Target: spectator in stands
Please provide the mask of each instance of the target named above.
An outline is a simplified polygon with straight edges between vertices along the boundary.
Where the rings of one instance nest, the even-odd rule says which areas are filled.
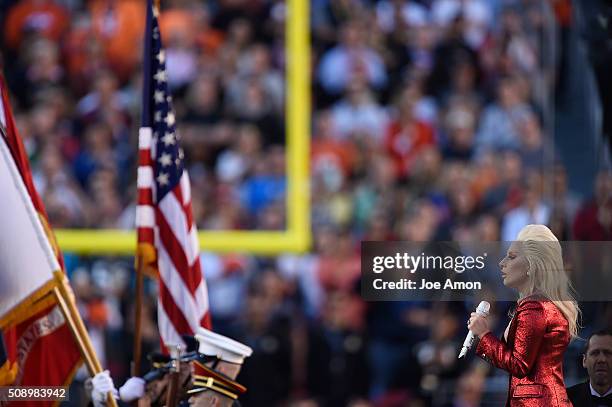
[[[589,240],[604,241],[609,239],[612,235],[612,176],[608,170],[603,170],[596,176],[594,194],[592,199],[584,204],[577,213],[573,226],[574,238],[578,240]]]
[[[526,116],[530,111],[521,98],[517,81],[513,78],[507,77],[500,80],[497,89],[497,101],[486,107],[482,115],[481,123],[478,131],[477,142],[478,147],[482,150],[487,149],[516,148],[520,147],[519,124]]]
[[[357,20],[352,20],[342,26],[339,44],[323,55],[318,70],[318,78],[325,91],[331,95],[340,95],[355,78],[365,78],[366,83],[376,89],[380,89],[386,86],[387,76],[384,64],[380,56],[367,46],[364,40],[365,27]]]
[[[232,106],[238,105],[245,96],[244,92],[249,81],[254,80],[258,82],[263,89],[266,99],[270,101],[276,114],[282,114],[284,83],[283,75],[272,64],[272,57],[268,48],[262,44],[254,44],[246,51],[240,59],[237,73],[230,81],[227,85],[227,93],[228,103]]]
[[[459,379],[457,391],[452,402],[447,405],[449,407],[476,407],[481,405],[483,398],[487,369],[488,368],[478,365],[464,373]]]
[[[520,145],[519,150],[523,164],[526,168],[540,170],[551,165],[550,161],[554,159],[554,151],[550,146],[546,146],[543,139],[541,127],[535,114],[529,114],[518,124],[520,139]]]
[[[519,206],[523,198],[523,189],[522,180],[523,174],[522,161],[519,155],[510,149],[501,154],[501,161],[498,165],[499,181],[497,185],[493,185],[485,194],[483,201],[484,207],[490,210],[492,209],[501,215]]]
[[[550,207],[542,200],[543,182],[540,174],[535,172],[530,172],[527,177],[526,191],[523,204],[519,207],[510,211],[504,216],[501,235],[502,241],[512,241],[523,227],[530,224],[547,224],[550,219]]]
[[[444,159],[449,160],[471,161],[474,151],[475,118],[473,112],[466,106],[457,104],[447,111],[445,118],[445,126],[447,139],[444,151]]]
[[[344,139],[354,137],[358,133],[372,140],[373,144],[381,145],[381,137],[387,124],[387,114],[384,109],[377,103],[372,93],[365,82],[359,78],[350,82],[347,86],[345,97],[333,106],[332,111],[332,118],[337,134]]]
[[[51,222],[55,225],[66,227],[75,227],[89,222],[89,218],[90,210],[88,201],[77,186],[64,162],[59,150],[54,144],[47,144],[41,153],[39,169],[34,172],[34,179],[37,189],[47,204],[47,211]]]
[[[408,177],[411,171],[413,163],[418,154],[425,148],[436,144],[436,140],[431,125],[417,119],[414,115],[414,110],[416,101],[407,89],[401,95],[397,104],[397,113],[395,119],[391,122],[387,128],[385,138],[385,146],[390,157],[392,157],[395,163],[396,177],[400,179]]]
[[[432,5],[432,18],[434,23],[440,27],[444,28],[451,24],[458,16],[462,16],[465,20],[464,37],[465,41],[474,49],[478,49],[486,39],[489,27],[492,22],[492,13],[488,2],[481,0],[470,0],[463,2],[459,0],[435,0]]]
[[[168,73],[168,84],[171,91],[179,90],[184,86],[194,80],[197,73],[197,58],[196,37],[198,33],[198,28],[196,19],[197,13],[187,8],[172,8],[163,13],[159,22],[165,49],[165,57],[166,69]]]

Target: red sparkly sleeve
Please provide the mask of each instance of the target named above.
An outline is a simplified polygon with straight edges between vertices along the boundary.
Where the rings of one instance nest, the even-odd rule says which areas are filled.
[[[512,375],[519,378],[525,377],[529,373],[540,350],[541,343],[546,329],[546,320],[542,304],[536,301],[526,301],[519,305],[515,316],[517,324],[513,348],[510,348],[498,339],[490,332],[481,338],[476,350],[477,354],[497,367],[507,371]]]

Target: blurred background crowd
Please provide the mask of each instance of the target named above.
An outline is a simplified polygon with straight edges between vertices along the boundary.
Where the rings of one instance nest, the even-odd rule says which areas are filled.
[[[506,399],[507,375],[473,359],[458,363],[456,356],[473,303],[364,302],[359,295],[360,240],[464,241],[512,240],[527,223],[546,223],[561,240],[609,240],[612,236],[612,177],[608,170],[609,100],[599,73],[610,57],[609,25],[596,22],[609,11],[592,0],[579,9],[566,0],[311,0],[312,100],[311,168],[313,249],[310,254],[272,257],[203,253],[201,259],[208,284],[214,329],[249,344],[255,350],[238,379],[250,389],[242,401],[244,406],[498,406]],[[0,3],[2,66],[12,91],[16,120],[30,159],[37,188],[55,228],[134,228],[137,148],[142,74],[141,67],[144,0],[5,0]],[[285,2],[276,0],[162,0],[160,20],[169,80],[192,187],[194,217],[200,230],[265,230],[285,228]],[[83,257],[65,252],[67,270],[100,359],[120,385],[129,375],[133,319],[133,259]],[[582,335],[612,324],[611,304],[585,303]],[[146,351],[159,344],[155,319],[156,286],[149,280],[143,330]],[[566,381],[571,385],[584,376],[579,357],[584,343],[576,340],[567,352]],[[493,310],[500,330],[506,325],[509,303]]]

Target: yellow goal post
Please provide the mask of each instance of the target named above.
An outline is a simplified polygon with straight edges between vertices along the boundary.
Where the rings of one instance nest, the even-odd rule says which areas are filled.
[[[286,79],[286,161],[287,185],[286,200],[287,228],[282,231],[200,231],[198,235],[201,249],[216,252],[240,252],[265,255],[271,255],[287,252],[299,253],[308,251],[311,244],[310,211],[309,161],[310,147],[310,73],[309,0],[287,0],[286,37],[287,70]],[[137,246],[135,230],[105,229],[56,229],[55,234],[62,250],[78,254],[101,255],[133,255]]]

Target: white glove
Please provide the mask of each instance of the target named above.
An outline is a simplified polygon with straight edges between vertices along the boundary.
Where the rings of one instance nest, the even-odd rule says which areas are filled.
[[[121,401],[129,403],[138,399],[144,396],[145,392],[145,380],[139,377],[131,377],[126,381],[124,385],[119,388],[119,394]]]
[[[92,394],[92,399],[94,407],[101,407],[106,406],[108,392],[112,393],[113,397],[117,398],[117,391],[114,386],[112,379],[108,370],[106,370],[95,375],[92,380],[93,387]]]

